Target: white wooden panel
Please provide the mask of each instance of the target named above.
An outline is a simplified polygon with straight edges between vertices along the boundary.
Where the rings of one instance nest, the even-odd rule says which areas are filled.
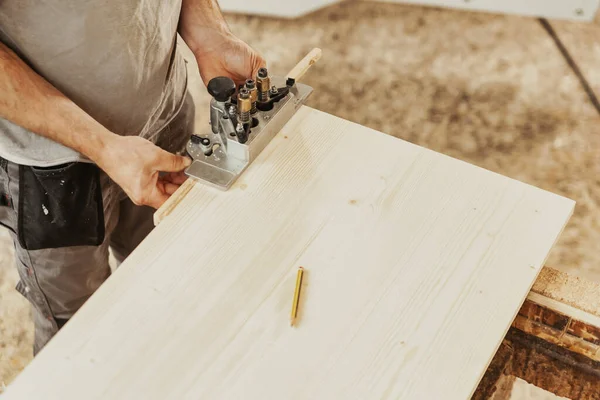
[[[573,211],[572,201],[309,108],[302,109],[227,193],[196,183],[178,205],[9,387],[3,400],[186,399],[220,400],[369,399],[468,399],[486,368],[540,270],[549,251]],[[306,272],[297,327],[288,326],[297,266],[305,266]]]

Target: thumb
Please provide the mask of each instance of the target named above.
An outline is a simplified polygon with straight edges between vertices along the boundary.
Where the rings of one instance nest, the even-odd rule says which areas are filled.
[[[157,160],[155,166],[156,170],[166,172],[178,172],[186,168],[191,164],[191,160],[187,157],[179,156],[168,152],[161,149]]]

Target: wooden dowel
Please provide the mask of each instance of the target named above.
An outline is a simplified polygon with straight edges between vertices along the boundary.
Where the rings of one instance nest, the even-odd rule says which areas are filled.
[[[297,81],[301,79],[311,66],[317,62],[321,57],[323,51],[319,48],[315,48],[310,52],[292,69],[288,75],[288,78],[291,78]]]

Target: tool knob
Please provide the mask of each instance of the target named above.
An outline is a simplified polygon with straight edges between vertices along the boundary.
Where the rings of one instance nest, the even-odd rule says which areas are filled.
[[[192,134],[190,139],[193,144],[197,144],[196,145],[201,143],[201,137],[195,134]]]
[[[198,145],[200,144],[206,146],[210,145],[210,139],[194,134],[192,134],[190,139],[192,143]]]
[[[236,88],[234,81],[230,78],[226,77],[217,77],[210,80],[207,87],[209,93],[216,101],[220,102],[224,102],[228,101],[235,92]]]

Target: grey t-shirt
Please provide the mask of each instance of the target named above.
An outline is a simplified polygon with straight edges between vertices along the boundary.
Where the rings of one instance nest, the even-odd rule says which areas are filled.
[[[183,101],[187,83],[185,62],[176,48],[176,34],[182,0],[94,0],[78,1],[56,0],[0,0],[0,41],[10,48],[37,73],[43,77],[109,130],[122,135],[138,135],[151,139],[177,112]],[[57,143],[30,132],[0,117],[0,156],[15,163],[37,166],[48,166],[85,159],[82,155]]]

